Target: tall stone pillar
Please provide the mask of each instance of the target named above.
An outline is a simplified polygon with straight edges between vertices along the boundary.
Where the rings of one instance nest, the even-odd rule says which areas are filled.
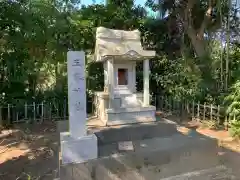
[[[113,59],[109,59],[108,61],[107,59],[107,63],[108,79],[108,85],[109,101],[109,107],[110,109],[113,108],[114,94],[114,74],[113,63]]]
[[[81,137],[86,135],[86,129],[87,131],[86,123],[87,119],[86,106],[86,92],[85,71],[85,55],[83,51],[70,51],[67,53],[68,65],[68,93],[69,115],[69,130],[72,137],[77,138]]]
[[[68,73],[68,89],[69,123],[69,132],[61,132],[60,137],[62,165],[73,163],[80,163],[85,162],[91,159],[96,159],[98,155],[97,138],[95,134],[87,134],[87,128],[86,124],[87,120],[86,105],[86,93],[85,70],[85,53],[82,51],[70,51],[67,53]]]
[[[149,106],[150,102],[149,93],[149,73],[150,75],[149,68],[149,60],[144,60],[143,65],[143,73],[144,89],[144,106]]]

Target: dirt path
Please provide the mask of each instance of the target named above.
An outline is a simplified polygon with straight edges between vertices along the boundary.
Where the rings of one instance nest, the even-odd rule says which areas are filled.
[[[178,130],[184,134],[188,134],[191,133],[192,129],[202,135],[218,140],[218,145],[220,146],[238,153],[240,153],[240,141],[238,140],[233,140],[235,139],[231,137],[229,132],[225,130],[214,130],[209,128],[205,128],[201,127],[201,125],[194,122],[187,122],[189,123],[184,123],[184,125],[179,127]]]
[[[10,130],[4,130],[0,135],[0,180],[16,180],[14,179],[23,180],[31,180],[35,179],[48,180],[55,178],[57,171],[57,161],[58,137],[56,131],[56,126],[52,123],[45,124],[38,125],[40,124],[31,125],[23,124],[25,125],[17,126]]]

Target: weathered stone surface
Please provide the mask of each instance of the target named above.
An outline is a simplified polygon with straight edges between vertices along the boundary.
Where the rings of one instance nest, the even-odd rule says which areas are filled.
[[[168,122],[158,122],[154,123],[139,124],[124,126],[120,126],[117,128],[108,128],[97,131],[94,132],[98,138],[98,144],[101,145],[106,145],[114,143],[121,141],[134,141],[138,140],[149,139],[159,137],[167,137],[171,136],[175,134],[179,134],[179,133],[176,128],[176,125],[172,124]]]
[[[226,178],[235,179],[229,175],[232,173],[225,174],[222,172],[227,172],[230,170],[223,166],[219,170],[219,167],[222,163],[218,155],[217,156],[216,142],[213,140],[200,137],[189,137],[181,135],[175,135],[170,138],[157,138],[139,141],[140,142],[132,142],[135,146],[135,152],[121,154],[117,153],[110,156],[104,157],[84,163],[75,165],[75,171],[79,170],[80,173],[73,173],[76,177],[81,176],[77,174],[83,174],[90,180],[133,180],[144,180],[148,179],[155,180],[163,179],[168,180],[177,180],[176,177],[180,177],[184,180],[188,178],[199,180],[202,178],[205,180],[210,180],[210,177],[216,177],[216,179]],[[141,144],[146,144],[143,148]]]
[[[123,60],[141,60],[145,58],[151,58],[155,56],[155,51],[151,51],[143,50],[141,43],[139,30],[129,31],[119,30],[115,30],[102,27],[98,27],[96,33],[95,60],[98,61],[103,61],[107,59],[107,57],[111,56],[115,56],[117,57],[121,56]]]
[[[115,174],[114,174],[105,167],[101,165],[100,165],[96,167],[96,172],[95,170],[96,175],[94,180],[122,180]]]
[[[80,163],[85,162],[92,159],[96,159],[98,157],[97,138],[94,134],[88,135],[81,137],[77,138],[77,139],[72,137],[65,133],[61,133],[61,153],[62,163],[65,164],[76,163]]]
[[[60,180],[72,180],[73,170],[73,166],[75,165],[61,165],[60,168],[60,174],[59,172],[60,176]]]
[[[127,128],[118,127],[109,130],[107,129],[103,130],[98,138],[102,138],[98,148],[101,158],[84,163],[73,165],[78,169],[79,167],[79,174],[86,174],[83,177],[89,178],[89,180],[160,180],[185,180],[189,179],[194,180],[237,180],[239,176],[240,155],[230,151],[226,152],[222,155],[219,155],[219,149],[215,140],[195,133],[189,133],[189,135],[180,134],[176,129],[176,124],[157,123],[157,126],[152,124],[144,125],[124,126]],[[118,140],[133,140],[134,152],[119,153],[118,146]],[[77,178],[81,179],[77,173],[74,173]],[[72,173],[74,168],[72,167]]]
[[[86,123],[87,119],[86,106],[86,90],[85,69],[85,53],[82,51],[68,51],[67,56],[68,81],[68,98],[69,120],[69,130],[72,137],[77,138],[84,136],[87,134],[87,130]]]
[[[172,176],[167,178],[159,179],[162,180],[184,180],[188,179],[197,180],[237,180],[236,177],[231,174],[231,170],[228,168],[224,166],[217,166],[212,168],[200,170],[198,171],[194,171],[186,173],[181,174],[176,176]]]
[[[72,180],[79,180],[79,177],[81,177],[81,180],[92,180],[93,176],[93,171],[92,167],[86,164],[86,165],[85,165],[78,164],[74,165],[72,169],[73,169],[73,171]]]

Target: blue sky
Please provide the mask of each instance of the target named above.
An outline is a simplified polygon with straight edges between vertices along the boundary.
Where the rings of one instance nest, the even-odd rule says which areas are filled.
[[[82,4],[86,5],[93,4],[93,0],[81,0]],[[139,5],[139,4],[143,6],[145,4],[145,0],[135,0],[135,4],[138,5]],[[95,0],[96,4],[104,3],[106,1],[104,0]]]
[[[81,0],[81,4],[83,4],[87,6],[88,5],[93,4],[94,0]],[[139,5],[144,6],[146,1],[148,0],[134,0],[135,4],[135,5]],[[149,9],[151,8],[146,8],[146,9],[150,16],[156,16],[156,13],[155,12],[151,12],[153,11]],[[95,0],[95,4],[105,4],[105,1],[107,0]]]

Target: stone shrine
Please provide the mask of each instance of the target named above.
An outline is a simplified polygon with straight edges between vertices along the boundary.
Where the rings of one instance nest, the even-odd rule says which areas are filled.
[[[144,50],[141,44],[140,33],[138,30],[131,31],[115,30],[102,27],[98,27],[96,32],[95,61],[98,62],[102,62],[104,67],[104,92],[95,92],[95,98],[96,114],[101,121],[106,125],[112,125],[132,123],[155,121],[155,114],[156,108],[150,105],[149,82],[149,76],[150,72],[149,67],[149,60],[155,56],[155,51],[150,51]],[[140,62],[143,61],[143,74],[144,88],[143,93],[139,92],[136,92],[136,63]]]

